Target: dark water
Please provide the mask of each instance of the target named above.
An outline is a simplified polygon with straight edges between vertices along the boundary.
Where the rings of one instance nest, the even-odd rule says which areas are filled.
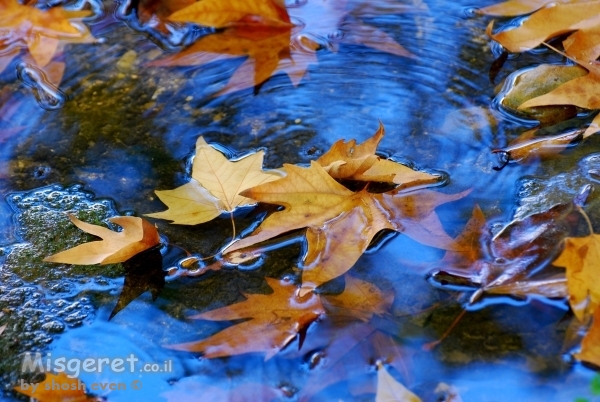
[[[408,59],[359,45],[339,43],[336,52],[326,47],[317,52],[318,64],[311,65],[306,78],[296,88],[282,73],[268,80],[256,95],[251,88],[223,96],[213,96],[242,62],[234,58],[198,67],[150,67],[145,64],[163,54],[166,42],[139,31],[113,4],[96,5],[105,12],[89,24],[98,44],[67,46],[64,56],[67,67],[59,92],[40,84],[17,59],[0,76],[0,82],[10,96],[0,107],[3,126],[20,130],[0,140],[0,191],[6,200],[0,203],[1,242],[7,245],[0,280],[0,304],[10,325],[0,343],[12,362],[2,366],[6,400],[18,398],[7,390],[16,383],[15,364],[23,351],[39,351],[65,357],[138,357],[141,363],[172,363],[160,373],[80,373],[85,384],[116,382],[128,385],[129,390],[93,391],[111,401],[224,400],[246,386],[255,401],[273,395],[280,400],[373,400],[377,359],[393,361],[394,375],[426,401],[435,401],[434,390],[440,381],[455,386],[464,401],[570,401],[590,394],[589,385],[595,372],[571,361],[563,344],[570,316],[565,302],[537,300],[518,302],[506,299],[469,312],[434,351],[423,351],[423,344],[438,339],[462,311],[454,293],[432,288],[424,275],[444,253],[397,234],[361,258],[351,273],[395,293],[391,319],[378,318],[376,335],[358,324],[348,326],[326,322],[311,327],[300,352],[297,341],[266,362],[260,353],[210,360],[162,346],[206,338],[228,324],[187,320],[188,315],[244,300],[240,293],[267,292],[264,276],[282,277],[291,273],[300,252],[298,244],[271,253],[257,271],[226,270],[199,278],[168,281],[155,302],[147,291],[108,322],[123,283],[123,268],[90,267],[61,271],[39,262],[52,245],[44,234],[58,229],[52,221],[63,219],[60,230],[68,226],[61,211],[80,208],[100,220],[117,213],[143,214],[164,210],[153,190],[172,189],[188,181],[186,166],[198,135],[240,154],[262,147],[267,150],[265,165],[272,169],[284,163],[306,163],[324,153],[335,140],[355,138],[359,143],[373,135],[380,119],[388,131],[380,147],[382,154],[421,169],[440,172],[448,178],[437,190],[448,194],[473,189],[469,196],[436,209],[447,232],[457,236],[477,203],[489,221],[500,224],[569,200],[585,185],[598,181],[590,172],[598,166],[596,139],[569,151],[560,161],[508,166],[499,172],[491,169],[499,163],[489,150],[504,146],[525,128],[490,106],[495,91],[486,74],[494,58],[484,31],[489,19],[472,16],[471,1],[431,1],[423,12],[366,16],[365,21],[385,31],[416,56]],[[232,235],[228,217],[195,227],[180,227],[157,221],[159,232],[173,244],[200,255],[213,255]],[[348,377],[340,376],[331,339],[355,348],[342,361]],[[543,54],[509,61],[502,75],[542,60]],[[164,255],[164,266],[172,265],[185,255],[177,246]],[[351,340],[361,334],[379,348]],[[138,391],[130,388],[136,379],[143,385]],[[133,65],[117,63],[133,56]],[[593,223],[597,214],[590,208]]]

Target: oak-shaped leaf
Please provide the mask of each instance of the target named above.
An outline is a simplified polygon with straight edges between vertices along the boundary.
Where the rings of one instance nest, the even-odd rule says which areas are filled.
[[[340,140],[333,144],[331,148],[316,161],[333,177],[337,179],[346,179],[362,181],[388,182],[398,184],[401,188],[434,183],[440,178],[424,172],[420,172],[393,161],[375,155],[376,150],[385,133],[384,125],[380,123],[379,128],[373,136],[357,146],[355,139],[347,142]]]
[[[421,402],[422,400],[394,378],[389,373],[381,361],[377,361],[377,387],[376,402]]]
[[[109,264],[123,262],[141,252],[157,245],[160,241],[159,234],[153,225],[141,218],[129,216],[120,216],[109,218],[109,221],[120,226],[124,230],[117,232],[104,227],[84,222],[69,214],[69,218],[77,227],[86,232],[101,238],[101,241],[88,242],[45,258],[44,261],[51,262],[82,265]]]
[[[398,231],[424,244],[445,249],[453,249],[456,245],[444,230],[434,210],[439,205],[465,196],[468,192],[450,195],[426,190],[404,193],[398,190],[380,194],[370,193],[363,189],[358,192],[351,191],[337,182],[314,160],[309,168],[304,168],[288,164],[284,165],[287,177],[246,190],[241,194],[261,202],[282,205],[285,209],[272,214],[249,236],[235,243],[227,249],[227,253],[245,248],[292,230],[307,228],[306,237],[307,251],[303,262],[302,293],[309,292],[318,286],[347,272],[364,252],[375,235],[384,228]]]
[[[205,358],[213,358],[255,352],[265,352],[265,360],[269,359],[299,336],[300,344],[309,326],[325,313],[319,294],[312,293],[302,296],[297,295],[297,287],[292,283],[287,283],[271,278],[265,278],[272,290],[273,294],[245,294],[245,301],[190,317],[189,318],[219,321],[244,319],[248,320],[225,329],[204,340],[167,346],[168,348],[202,353]]]
[[[83,384],[79,378],[70,378],[66,373],[62,372],[56,374],[49,372],[45,372],[45,379],[42,381],[33,385],[36,385],[35,390],[30,383],[27,389],[20,385],[13,387],[14,390],[39,402],[88,402],[99,401],[100,399],[88,396],[82,386]],[[59,384],[60,389],[56,389],[56,384]]]
[[[6,68],[13,58],[18,55],[23,47],[27,48],[34,64],[41,68],[45,67],[59,49],[61,44],[73,42],[90,42],[93,38],[85,25],[81,23],[81,19],[91,14],[87,11],[70,11],[60,6],[50,7],[46,11],[36,7],[32,4],[25,5],[16,0],[0,0],[0,72]]]
[[[210,221],[224,212],[232,212],[237,207],[257,203],[253,200],[238,194],[244,190],[257,185],[280,179],[283,175],[277,170],[266,171],[262,170],[264,151],[254,152],[238,160],[230,161],[220,152],[206,143],[202,136],[196,142],[196,154],[194,158],[192,170],[192,180],[184,185],[172,190],[157,190],[156,193],[160,200],[168,206],[168,210],[145,215],[150,217],[170,220],[175,224],[182,224],[193,225]]]

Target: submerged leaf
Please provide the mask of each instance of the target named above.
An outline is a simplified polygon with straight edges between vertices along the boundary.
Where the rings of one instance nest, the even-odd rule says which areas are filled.
[[[84,231],[99,237],[104,240],[85,243],[45,258],[44,261],[61,263],[85,265],[118,263],[126,261],[137,254],[154,246],[160,242],[159,234],[153,225],[139,217],[125,216],[109,217],[109,221],[122,227],[123,231],[117,232],[104,227],[90,224],[81,221],[72,215],[68,215],[71,222]]]
[[[416,395],[410,391],[390,375],[383,364],[379,360],[377,363],[377,389],[376,402],[422,402],[422,400]]]

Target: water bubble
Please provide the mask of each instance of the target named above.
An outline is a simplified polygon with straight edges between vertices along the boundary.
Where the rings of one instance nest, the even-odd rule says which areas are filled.
[[[27,86],[32,88],[35,97],[41,107],[47,110],[55,110],[61,108],[64,104],[66,100],[66,96],[54,85],[52,84],[43,71],[31,65],[24,63],[22,63],[17,66],[17,74],[19,79]]]

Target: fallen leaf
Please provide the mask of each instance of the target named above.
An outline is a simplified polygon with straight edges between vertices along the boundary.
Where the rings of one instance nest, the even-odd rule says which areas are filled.
[[[86,223],[69,214],[70,221],[84,231],[99,237],[104,240],[85,243],[45,258],[44,262],[52,262],[83,265],[122,263],[141,252],[159,244],[160,240],[159,235],[155,227],[140,217],[120,216],[109,218],[109,221],[122,227],[123,231],[117,232],[104,227]]]
[[[565,33],[590,29],[595,29],[600,21],[600,1],[582,1],[578,2],[558,4],[540,9],[528,18],[518,27],[492,34],[493,20],[487,30],[489,36],[511,52],[521,52],[532,49],[551,38]],[[582,61],[582,52],[574,53],[566,53]],[[570,50],[579,49],[573,42],[572,37]],[[593,61],[599,54],[594,57],[583,61]]]
[[[344,291],[338,295],[327,295],[323,297],[323,304],[328,315],[339,315],[348,316],[359,319],[366,322],[370,320],[373,314],[382,316],[388,313],[394,298],[393,292],[382,292],[378,287],[371,283],[346,274]]]
[[[213,358],[253,352],[265,352],[265,361],[273,356],[299,336],[303,336],[310,325],[325,313],[319,295],[312,293],[299,297],[297,293],[297,287],[291,283],[287,283],[271,278],[264,278],[273,290],[273,294],[245,294],[246,300],[242,302],[203,313],[188,318],[219,321],[245,319],[250,319],[225,329],[204,340],[199,341],[166,346],[171,349],[200,352],[207,358]]]
[[[571,308],[578,319],[583,322],[586,315],[594,314],[600,305],[600,282],[596,279],[598,275],[598,264],[600,260],[600,235],[592,234],[585,237],[570,237],[565,239],[565,245],[563,250],[559,257],[553,261],[553,265],[565,268],[568,283],[569,301]]]
[[[266,171],[262,170],[264,151],[255,152],[235,161],[230,161],[220,152],[206,143],[202,136],[196,142],[196,150],[192,170],[192,180],[188,183],[173,190],[157,190],[156,193],[160,200],[168,206],[168,210],[163,212],[149,214],[145,216],[162,219],[172,220],[174,224],[184,224],[193,225],[209,221],[225,212],[231,212],[239,206],[254,204],[255,201],[238,194],[244,190],[257,185],[280,179],[282,176],[280,171]]]
[[[507,147],[500,149],[492,150],[492,153],[500,153],[505,159],[505,164],[512,161],[519,163],[529,163],[554,156],[565,150],[574,142],[583,138],[583,129],[570,130],[564,133],[550,136],[535,136],[540,131],[536,128],[527,131],[511,142]],[[495,168],[499,170],[503,167]]]
[[[596,308],[593,314],[592,323],[582,341],[580,352],[575,354],[576,358],[583,361],[594,364],[596,367],[600,367],[600,308]]]
[[[24,5],[15,0],[0,0],[0,72],[7,67],[11,60],[19,54],[22,47],[26,46],[33,60],[38,67],[43,67],[47,65],[55,54],[61,43],[77,43],[90,42],[93,38],[85,25],[81,23],[81,19],[91,14],[87,11],[71,11],[57,6],[42,10],[32,5]]]
[[[169,16],[169,20],[177,22],[193,22],[202,25],[217,28],[223,28],[240,21],[246,19],[250,16],[254,19],[259,17],[262,24],[274,26],[289,25],[290,20],[282,0],[264,0],[258,1],[236,0],[201,0],[175,12]]]
[[[20,386],[12,387],[15,391],[28,396],[39,402],[87,402],[96,401],[96,398],[88,397],[85,392],[85,385],[79,378],[71,378],[63,372],[56,374],[49,372],[45,372],[45,377],[44,381],[38,383],[34,393],[32,387],[25,389]],[[52,384],[59,384],[60,389],[52,388]]]
[[[531,13],[547,5],[552,4],[571,3],[579,0],[512,0],[492,5],[475,10],[479,14],[493,15],[510,17],[511,16],[517,16]]]
[[[215,33],[203,37],[182,52],[150,63],[155,66],[169,66],[202,65],[225,58],[248,56],[247,60],[240,66],[226,85],[217,92],[216,96],[254,87],[256,91],[266,80],[280,72],[287,73],[295,87],[303,79],[310,64],[317,63],[316,51],[322,48],[337,48],[338,43],[351,43],[360,44],[400,56],[413,57],[411,53],[398,44],[393,38],[382,31],[363,22],[359,11],[375,12],[376,8],[363,7],[365,2],[349,2],[345,0],[313,0],[298,4],[291,4],[285,8],[282,1],[263,0],[249,3],[241,0],[222,1],[204,0],[177,11],[168,18],[174,21],[193,23],[224,28]],[[387,12],[398,13],[417,10],[416,8],[387,1]],[[342,29],[345,35],[335,35]],[[199,13],[200,9],[211,12]]]
[[[488,294],[502,294],[506,295],[526,297],[534,295],[550,298],[564,298],[568,297],[567,279],[562,276],[539,280],[518,281],[500,285],[487,287],[484,291]]]
[[[377,389],[376,402],[421,402],[421,399],[397,381],[390,375],[381,361],[377,361]]]
[[[399,185],[403,188],[434,183],[438,181],[439,177],[414,170],[408,167],[390,160],[384,159],[374,154],[385,133],[384,125],[380,123],[379,128],[373,137],[358,145],[354,139],[347,142],[340,140],[333,144],[331,148],[316,161],[333,177],[337,179],[347,179],[363,181],[392,182]]]
[[[0,335],[2,335],[2,334],[6,328],[7,326],[7,324],[0,326]]]
[[[464,197],[469,191],[452,195],[423,190],[405,194],[398,190],[381,194],[370,193],[364,190],[354,193],[335,181],[319,164],[313,161],[308,169],[288,164],[284,165],[287,177],[246,190],[242,194],[258,201],[285,206],[285,210],[273,213],[248,237],[233,244],[225,252],[230,253],[296,229],[307,228],[306,238],[308,247],[303,264],[302,293],[308,292],[321,284],[341,275],[350,269],[366,249],[375,235],[383,229],[397,230],[424,244],[440,248],[451,249],[455,247],[453,240],[446,234],[433,210],[441,204]]]

